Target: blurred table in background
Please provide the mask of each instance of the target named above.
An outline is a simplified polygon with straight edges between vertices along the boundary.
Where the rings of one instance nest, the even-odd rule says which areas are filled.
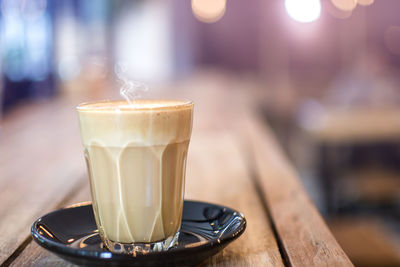
[[[400,161],[400,109],[395,107],[353,107],[340,109],[325,109],[319,114],[313,114],[313,122],[307,123],[313,127],[303,127],[312,139],[317,149],[317,168],[324,192],[327,212],[335,212],[338,208],[338,185],[341,179],[349,176],[346,172],[351,172],[351,178],[358,186],[352,194],[376,204],[381,200],[386,201],[396,198],[400,190],[400,176],[396,174]]]
[[[195,77],[173,84],[168,88],[151,93],[158,98],[181,98],[192,99],[195,103],[193,134],[189,150],[186,181],[186,198],[207,201],[229,206],[243,212],[247,219],[248,225],[244,234],[220,253],[204,262],[204,266],[256,266],[260,265],[277,266],[353,266],[328,229],[324,221],[303,189],[293,168],[285,157],[270,131],[255,111],[256,101],[248,90],[243,90],[247,85],[234,80],[220,79],[213,77]],[[78,96],[60,98],[39,103],[27,103],[4,116],[0,141],[0,200],[3,204],[0,208],[0,262],[6,266],[68,266],[68,263],[43,249],[33,242],[29,232],[32,222],[41,215],[58,208],[90,199],[89,186],[81,146],[75,105],[86,100]]]
[[[313,127],[307,129],[317,142],[330,144],[337,143],[339,144],[350,143],[385,142],[390,141],[394,141],[398,142],[400,139],[400,108],[370,107],[358,107],[360,108],[336,109],[326,109],[320,115],[316,116],[316,121],[313,122]]]

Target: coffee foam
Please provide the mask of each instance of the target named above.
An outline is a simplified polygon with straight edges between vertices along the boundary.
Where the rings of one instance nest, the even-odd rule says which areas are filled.
[[[80,111],[88,111],[92,110],[101,111],[105,111],[109,110],[114,111],[117,109],[129,110],[133,110],[162,109],[169,109],[174,108],[179,109],[191,107],[192,104],[191,101],[171,100],[136,100],[131,103],[127,101],[106,101],[91,103],[83,103],[76,108]]]
[[[126,101],[109,101],[81,104],[78,108],[81,131],[83,144],[87,146],[91,145],[95,143],[107,146],[119,147],[124,146],[144,146],[163,145],[183,142],[189,139],[191,130],[192,111],[193,103],[188,101],[170,100],[136,100],[134,104],[130,104]]]

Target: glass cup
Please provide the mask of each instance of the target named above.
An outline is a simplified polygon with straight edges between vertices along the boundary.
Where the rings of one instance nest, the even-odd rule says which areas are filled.
[[[84,152],[88,170],[95,218],[99,233],[104,244],[111,252],[130,253],[167,250],[177,244],[182,216],[186,159],[192,129],[193,103],[189,101],[159,100],[137,100],[132,104],[122,101],[108,101],[82,104],[77,107]]]

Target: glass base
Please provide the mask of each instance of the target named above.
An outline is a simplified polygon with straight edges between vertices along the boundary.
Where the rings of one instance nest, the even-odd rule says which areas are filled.
[[[103,242],[107,249],[111,251],[111,252],[129,254],[146,254],[150,252],[157,251],[164,251],[170,249],[178,244],[179,232],[178,232],[173,236],[169,237],[162,241],[150,243],[121,243],[112,241],[106,238],[103,241]]]

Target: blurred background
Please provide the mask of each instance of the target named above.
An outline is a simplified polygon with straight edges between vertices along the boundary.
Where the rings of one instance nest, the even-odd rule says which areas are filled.
[[[87,99],[97,99],[103,90],[118,90],[119,75],[149,84],[150,88],[161,88],[185,80],[201,82],[206,86],[235,84],[258,98],[257,109],[276,133],[280,143],[297,169],[308,192],[325,218],[338,241],[353,262],[359,266],[400,265],[400,52],[400,0],[282,0],[278,1],[204,0],[179,1],[175,0],[0,0],[0,119],[27,102],[50,101],[61,96],[87,95]]]

